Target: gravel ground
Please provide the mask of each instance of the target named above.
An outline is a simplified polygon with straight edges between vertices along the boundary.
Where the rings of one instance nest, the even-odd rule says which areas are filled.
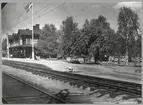
[[[20,78],[24,79],[26,81],[31,82],[31,83],[36,85],[45,90],[51,93],[51,94],[55,94],[59,92],[60,90],[65,89],[69,89],[71,96],[69,97],[72,97],[72,94],[77,94],[75,95],[81,94],[85,95],[85,96],[89,94],[90,92],[92,92],[87,89],[84,90],[80,88],[78,88],[74,86],[70,86],[69,83],[65,83],[54,80],[52,80],[47,77],[42,77],[38,75],[35,75],[30,72],[29,72],[22,70],[13,68],[6,66],[2,66],[2,70],[7,73],[10,74],[11,74]],[[101,101],[99,102],[104,102],[103,98],[102,100],[97,98],[94,98],[94,101],[98,102]],[[74,100],[74,101],[76,100],[78,104],[78,102],[77,99]],[[88,96],[87,99],[89,98]],[[17,72],[18,71],[20,72]]]
[[[40,61],[28,59],[22,59],[12,58],[8,58],[11,60],[26,62],[29,62],[42,64],[48,67],[49,67],[54,70],[61,71],[66,71],[67,66],[68,67],[72,67],[75,71],[75,73],[86,75],[94,76],[99,77],[112,79],[126,81],[132,82],[141,83],[141,75],[137,75],[132,73],[131,70],[132,72],[134,68],[132,67],[127,68],[123,67],[107,67],[98,65],[94,65],[80,64],[73,64],[58,60],[47,60],[41,59]]]
[[[53,93],[51,94],[55,94],[59,92],[60,90],[65,89],[69,89],[70,93],[70,97],[68,98],[71,102],[80,103],[83,101],[85,102],[83,103],[90,103],[107,102],[120,103],[125,102],[129,102],[136,103],[137,101],[137,99],[130,99],[130,101],[126,100],[121,99],[124,97],[121,95],[120,95],[114,98],[110,98],[109,95],[109,94],[103,96],[98,98],[99,95],[102,95],[99,93],[95,93],[92,95],[88,95],[94,92],[92,91],[91,91],[87,88],[85,89],[75,87],[77,86],[72,86],[68,84],[70,83],[64,83],[56,80],[52,80],[47,77],[42,77],[38,75],[35,75],[30,72],[25,71],[23,70],[17,69],[3,65],[2,68],[3,72],[5,72],[9,74],[11,74],[18,77],[23,79],[24,80],[36,85],[43,89],[45,89],[47,91]],[[82,96],[78,95],[80,96],[73,96],[71,95],[75,93],[78,94],[83,94]],[[97,88],[96,92],[98,90]],[[77,99],[78,97],[78,101]]]
[[[18,77],[23,79],[24,80],[36,85],[43,89],[44,89],[49,92],[53,94],[55,94],[59,92],[60,90],[65,89],[69,89],[70,93],[70,98],[69,96],[68,101],[72,103],[72,102],[79,103],[93,103],[104,102],[121,103],[125,102],[128,103],[126,102],[130,103],[129,102],[133,103],[137,103],[137,100],[139,99],[130,99],[129,101],[127,100],[123,100],[122,98],[126,95],[120,95],[114,98],[110,98],[109,94],[107,94],[98,98],[98,96],[102,94],[98,93],[94,93],[93,95],[88,95],[90,94],[94,92],[95,91],[91,91],[87,88],[85,89],[75,87],[77,86],[72,86],[68,84],[70,83],[66,83],[55,80],[51,80],[50,78],[46,77],[42,77],[38,75],[35,75],[30,72],[25,71],[23,70],[17,69],[7,66],[3,65],[2,68],[3,72],[5,72],[9,74],[11,74]],[[81,96],[82,95],[76,96],[71,94],[76,94],[74,93],[79,94],[84,94]],[[97,88],[96,92],[98,90]],[[78,97],[78,101],[77,99]]]
[[[43,93],[38,91],[34,89],[29,86],[22,83],[4,74],[2,76],[2,84],[3,82],[2,88],[3,92],[2,90],[3,94],[1,95],[7,100],[8,104],[45,104],[49,102],[50,97],[46,97],[48,96],[44,94]]]

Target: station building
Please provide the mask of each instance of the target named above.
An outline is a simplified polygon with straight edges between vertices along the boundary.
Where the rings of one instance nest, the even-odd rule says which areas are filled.
[[[26,29],[20,29],[19,28],[18,33],[13,33],[12,35],[8,35],[8,38],[9,42],[8,40],[9,46],[9,55],[12,57],[22,58],[26,58],[31,57],[32,53],[32,30]],[[35,50],[35,45],[38,41],[40,36],[41,29],[40,31],[39,24],[35,24],[37,25],[33,26],[33,34],[34,38],[33,42],[34,44],[34,48]]]

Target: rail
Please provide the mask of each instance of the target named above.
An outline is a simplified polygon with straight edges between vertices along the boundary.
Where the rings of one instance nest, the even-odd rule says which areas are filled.
[[[46,76],[53,78],[62,80],[63,81],[68,81],[72,84],[76,84],[80,86],[86,87],[90,87],[90,89],[94,89],[94,87],[105,88],[103,89],[114,90],[116,92],[120,92],[133,96],[141,97],[142,89],[142,85],[138,83],[135,83],[124,81],[115,80],[102,78],[89,76],[78,74],[71,73],[58,71],[52,70],[41,65],[41,67],[39,63],[37,67],[37,64],[23,62],[13,61],[4,60],[3,63],[5,65],[11,66],[17,68],[23,69],[31,72],[35,74],[38,74]]]

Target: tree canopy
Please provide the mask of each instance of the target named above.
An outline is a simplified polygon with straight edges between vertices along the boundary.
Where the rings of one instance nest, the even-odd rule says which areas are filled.
[[[74,21],[73,17],[68,17],[64,20],[63,21],[59,30],[56,29],[55,25],[51,24],[45,24],[45,25],[41,31],[39,40],[36,47],[37,51],[36,53],[46,58],[47,57],[59,57],[59,56],[63,58],[69,57],[84,58],[84,60],[89,60],[93,57],[96,64],[98,60],[103,61],[105,55],[108,56],[118,56],[118,59],[119,58],[126,55],[127,59],[127,62],[132,60],[131,59],[131,58],[136,57],[141,57],[141,31],[140,27],[138,14],[130,8],[126,7],[121,7],[119,13],[117,21],[118,28],[116,32],[110,27],[110,23],[108,21],[105,16],[101,15],[98,16],[96,20],[95,18],[88,20],[87,18],[80,29],[78,23]],[[6,47],[6,40],[3,40],[2,47],[3,50],[7,50]]]
[[[38,52],[41,53],[39,54],[44,56],[47,57],[52,56],[56,56],[57,54],[57,46],[58,48],[57,41],[57,37],[58,39],[56,28],[53,24],[45,24],[45,25],[42,30],[41,33],[37,46]]]
[[[65,57],[66,56],[74,56],[78,57],[89,58],[94,56],[95,59],[99,60],[100,56],[102,56],[105,54],[113,54],[113,50],[111,50],[111,46],[113,49],[112,42],[113,44],[113,39],[115,35],[115,34],[114,30],[110,28],[110,24],[109,24],[104,16],[101,15],[97,18],[99,19],[91,19],[90,21],[86,19],[84,24],[83,25],[81,29],[78,29],[78,24],[74,22],[72,17],[67,17],[67,18],[64,22],[63,20],[62,32],[63,30],[63,35],[62,39],[63,43],[62,47],[64,52]]]
[[[80,35],[80,32],[78,28],[78,23],[76,23],[74,22],[72,17],[67,17],[67,18],[64,22],[63,20],[62,28],[63,34],[62,38],[62,42],[63,56],[65,57],[74,56],[75,43],[76,43]]]
[[[121,45],[118,46],[121,46],[119,50],[121,50],[118,52],[122,55],[126,55],[127,59],[127,62],[132,60],[130,59],[135,55],[133,54],[137,54],[136,53],[135,49],[134,51],[133,48],[137,42],[136,37],[138,37],[139,39],[140,34],[139,36],[138,31],[140,26],[139,23],[139,19],[137,13],[136,13],[131,9],[127,7],[124,7],[120,8],[120,10],[118,18],[118,29],[117,33],[119,40],[120,38],[121,43],[117,43]],[[138,46],[138,49],[140,49],[142,48]]]

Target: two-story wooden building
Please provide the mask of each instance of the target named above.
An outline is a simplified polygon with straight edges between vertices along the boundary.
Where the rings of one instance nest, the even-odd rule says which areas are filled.
[[[25,29],[20,29],[19,28],[18,33],[13,33],[13,34],[8,36],[9,42],[9,53],[11,57],[15,57],[22,58],[20,57],[26,58],[30,57],[32,54],[32,30],[27,29],[23,30]],[[38,42],[41,30],[39,28],[39,24],[35,24],[37,25],[33,26],[33,33],[34,37],[33,41],[35,45],[37,42]]]

